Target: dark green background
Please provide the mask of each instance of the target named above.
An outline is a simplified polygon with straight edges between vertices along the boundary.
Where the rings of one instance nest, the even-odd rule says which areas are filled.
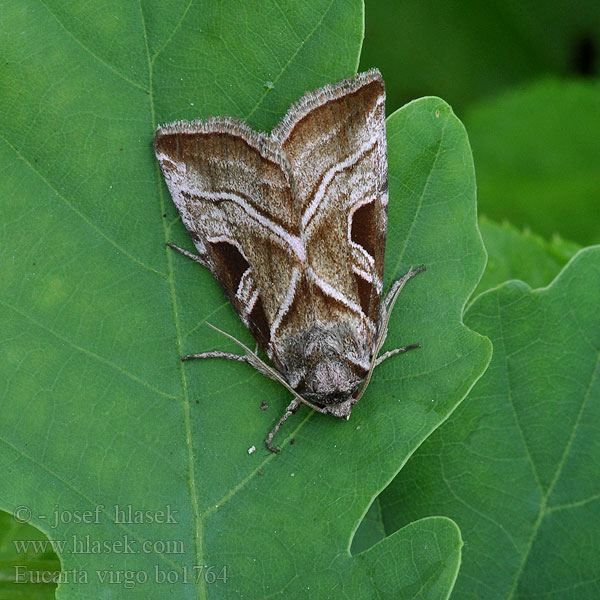
[[[499,221],[507,219],[513,224],[550,237],[556,233],[581,244],[600,243],[600,88],[598,81],[600,66],[600,3],[596,0],[569,1],[565,0],[494,0],[483,2],[468,0],[377,0],[366,3],[366,32],[360,64],[361,68],[380,67],[386,81],[389,113],[415,97],[432,94],[445,98],[465,124],[472,145],[477,175],[479,211]]]

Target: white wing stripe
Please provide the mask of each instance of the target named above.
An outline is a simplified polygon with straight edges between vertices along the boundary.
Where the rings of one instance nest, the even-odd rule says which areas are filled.
[[[325,192],[333,178],[340,172],[355,164],[361,157],[377,143],[379,136],[376,134],[370,137],[364,144],[362,144],[358,151],[350,155],[346,159],[330,168],[325,175],[308,208],[302,218],[302,228],[305,229],[318,210],[319,206],[323,200]]]
[[[235,194],[228,192],[212,192],[196,190],[190,190],[190,193],[214,201],[228,200],[236,204],[242,208],[247,215],[268,229],[279,238],[290,246],[300,261],[305,263],[306,257],[303,243],[300,237],[292,235],[283,228],[259,213],[243,198]]]

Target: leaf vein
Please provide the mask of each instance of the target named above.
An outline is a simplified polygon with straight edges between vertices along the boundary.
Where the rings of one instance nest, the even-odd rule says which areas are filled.
[[[152,66],[158,57],[168,45],[173,38],[185,19],[193,3],[193,0],[189,0],[187,5],[183,12],[181,17],[174,27],[171,33],[162,45],[154,54],[150,60]]]
[[[314,27],[312,28],[304,39],[298,46],[296,50],[294,51],[277,76],[272,81],[275,85],[279,79],[283,76],[287,69],[302,49],[322,24],[325,18],[329,12],[335,0],[331,0],[328,6]],[[269,89],[266,89],[255,105],[251,110],[244,118],[247,122],[253,114],[259,109],[262,103],[270,91]]]
[[[143,262],[129,252],[106,234],[98,227],[83,213],[76,208],[74,204],[58,191],[46,177],[31,164],[20,151],[7,140],[4,136],[0,135],[0,139],[16,154],[18,158],[36,174],[48,187],[61,200],[87,225],[117,250],[129,259],[143,268],[165,279],[167,275]]]
[[[425,194],[430,183],[432,174],[439,158],[444,139],[445,130],[451,118],[447,117],[441,131],[439,142],[431,167],[421,193],[419,197],[415,213],[405,239],[403,247],[399,253],[393,272],[395,275],[398,271],[410,239],[424,201]]]
[[[0,304],[12,310],[16,313],[50,334],[64,342],[73,348],[100,362],[109,366],[132,380],[149,389],[159,395],[171,399],[177,399],[177,397],[162,390],[145,381],[136,375],[124,369],[117,364],[73,342],[58,332],[50,328],[16,307],[0,299]]]
[[[40,2],[57,23],[65,32],[70,38],[100,63],[124,81],[137,88],[146,91],[144,86],[129,78],[104,59],[99,56],[74,35],[50,8],[44,0],[40,0]]]
[[[598,353],[595,366],[593,370],[582,402],[570,435],[562,455],[559,461],[553,478],[547,490],[543,495],[540,505],[538,516],[534,524],[526,550],[523,554],[522,559],[513,581],[513,585],[508,596],[508,600],[511,600],[514,596],[521,576],[525,567],[526,562],[536,537],[543,518],[548,514],[547,505],[548,499],[551,495],[558,481],[567,458],[590,396],[590,391],[597,377],[600,366],[600,353]]]

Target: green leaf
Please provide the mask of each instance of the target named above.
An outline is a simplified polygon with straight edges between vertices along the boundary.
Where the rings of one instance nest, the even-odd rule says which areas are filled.
[[[361,69],[378,66],[385,77],[390,111],[415,97],[432,93],[444,97],[459,114],[473,103],[492,96],[506,88],[549,74],[561,75],[598,74],[599,66],[597,49],[600,45],[600,30],[598,26],[598,0],[580,0],[575,4],[559,0],[513,0],[479,3],[468,0],[455,0],[449,2],[398,0],[368,0],[366,4],[366,34],[361,60]],[[499,118],[498,131],[506,122],[506,118]],[[588,65],[585,59],[586,47],[590,57]],[[465,121],[470,134],[469,120]]]
[[[476,157],[479,207],[481,212],[496,220],[507,219],[515,225],[530,227],[539,234],[549,238],[556,233],[581,244],[600,242],[600,221],[598,207],[600,192],[600,142],[597,133],[600,128],[600,81],[574,82],[543,81],[479,104],[467,112],[465,121]]]
[[[362,37],[362,4],[356,1],[179,3],[115,3],[107,7],[27,0],[2,7],[5,59],[0,67],[0,126],[5,212],[0,231],[4,256],[1,292],[4,402],[0,431],[0,458],[4,479],[0,504],[9,511],[24,503],[32,507],[32,523],[54,540],[68,541],[60,560],[70,579],[58,587],[60,598],[146,598],[299,597],[343,594],[360,598],[447,598],[457,572],[462,541],[455,525],[444,517],[417,521],[364,553],[350,555],[351,537],[372,500],[395,475],[412,452],[451,413],[489,363],[490,342],[462,325],[462,309],[483,271],[484,252],[476,225],[473,165],[465,130],[444,102],[430,97],[413,103],[389,118],[390,215],[386,270],[387,282],[421,261],[429,268],[403,290],[390,326],[388,347],[420,341],[422,349],[388,361],[376,371],[373,383],[347,423],[301,410],[278,436],[285,449],[277,456],[267,452],[262,442],[290,399],[285,391],[244,365],[215,360],[182,365],[178,357],[190,351],[233,347],[204,325],[205,319],[247,341],[249,336],[207,271],[164,247],[166,239],[191,246],[168,196],[151,150],[155,124],[169,119],[228,113],[248,118],[253,126],[269,128],[304,91],[353,73]],[[269,400],[269,411],[258,410],[262,400]],[[88,578],[73,582],[74,570]]]
[[[478,297],[467,311],[466,324],[491,338],[495,351],[489,368],[451,418],[422,445],[381,498],[382,519],[388,533],[415,519],[441,513],[457,521],[465,541],[462,566],[452,598],[525,598],[596,599],[600,593],[598,576],[600,523],[600,499],[597,473],[600,460],[600,314],[597,308],[600,285],[600,246],[579,251],[549,287],[535,290],[518,281],[508,282]]]
[[[576,244],[562,239],[556,236],[549,242],[527,230],[521,231],[508,223],[498,224],[482,216],[479,220],[479,226],[488,256],[488,260],[484,274],[474,293],[474,297],[480,293],[511,279],[520,279],[535,288],[547,285],[557,275],[560,270],[577,251],[580,247]]]
[[[385,527],[382,519],[381,508],[379,498],[376,498],[369,508],[353,537],[351,550],[352,554],[357,554],[370,548],[382,539],[386,537]]]
[[[37,529],[29,525],[17,521],[13,516],[0,510],[0,597],[9,600],[53,600],[57,583],[53,583],[50,574],[57,574],[60,570],[60,563],[46,537]],[[45,580],[33,582],[25,575],[30,572],[47,573]],[[21,506],[21,511],[17,511],[17,515],[26,515],[28,509]]]

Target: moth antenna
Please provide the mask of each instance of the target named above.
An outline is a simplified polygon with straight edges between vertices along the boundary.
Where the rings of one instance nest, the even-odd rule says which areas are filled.
[[[407,281],[422,271],[426,270],[426,266],[422,265],[413,271],[411,265],[408,272],[395,282],[392,285],[384,300],[380,317],[381,321],[378,326],[378,336],[370,366],[362,386],[354,399],[354,403],[358,401],[364,393],[369,383],[375,367],[386,359],[395,354],[403,352],[418,346],[413,345],[388,352],[381,356],[381,360],[378,360],[378,356],[387,336],[388,324],[394,306],[400,293]]]
[[[254,353],[242,342],[233,336],[211,324],[206,322],[209,327],[223,335],[237,344],[245,350],[246,354],[247,362],[259,371],[274,380],[280,383],[293,395],[295,400],[306,405],[314,410],[323,413],[328,412],[324,409],[305,399],[296,392],[279,373],[279,372],[266,363]]]
[[[422,265],[413,271],[412,272],[412,264],[408,272],[393,283],[384,300],[383,304],[385,309],[389,309],[391,311],[399,293],[409,279],[421,272],[426,270],[426,266]]]
[[[174,250],[196,262],[207,268],[210,268],[207,262],[200,256],[192,253],[171,243],[172,242],[166,242],[166,245]]]
[[[284,422],[297,411],[300,406],[300,401],[294,398],[290,403],[286,409],[283,416],[279,420],[273,428],[268,435],[265,440],[266,447],[272,452],[279,453],[281,449],[274,447],[271,443],[273,438]]]

